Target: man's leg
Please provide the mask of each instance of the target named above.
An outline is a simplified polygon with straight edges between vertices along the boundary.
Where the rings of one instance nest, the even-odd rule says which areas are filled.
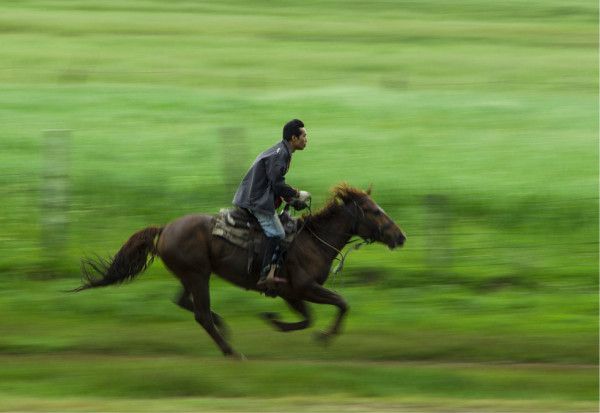
[[[252,211],[259,222],[267,238],[267,244],[261,268],[260,278],[257,285],[263,287],[272,287],[275,283],[275,271],[282,263],[285,252],[285,244],[284,246],[285,233],[282,225],[276,213],[272,214],[264,214]]]

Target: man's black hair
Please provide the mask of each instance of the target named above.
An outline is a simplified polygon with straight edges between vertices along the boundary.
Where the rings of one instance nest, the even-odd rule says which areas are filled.
[[[292,136],[296,136],[299,137],[301,133],[299,129],[304,127],[304,123],[300,120],[298,119],[294,119],[285,124],[285,125],[283,129],[283,139],[287,141],[291,140]]]

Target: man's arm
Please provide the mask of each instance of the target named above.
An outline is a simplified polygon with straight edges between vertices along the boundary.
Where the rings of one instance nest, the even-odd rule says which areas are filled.
[[[284,175],[286,171],[286,162],[282,157],[276,156],[268,160],[267,169],[267,176],[275,193],[275,197],[282,197],[286,199],[297,197],[299,193],[297,190],[288,185],[285,181]]]

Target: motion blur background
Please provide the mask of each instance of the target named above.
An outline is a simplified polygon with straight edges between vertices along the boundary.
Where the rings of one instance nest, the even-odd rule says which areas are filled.
[[[509,410],[596,411],[598,395],[598,4],[591,0],[481,1],[184,1],[132,0],[92,2],[80,0],[21,0],[0,3],[0,410],[319,410]],[[256,154],[280,140],[283,123],[297,116],[308,129],[308,149],[295,154],[287,182],[312,193],[316,210],[328,199],[328,189],[343,180],[362,189],[373,183],[373,197],[408,234],[407,246],[396,252],[375,244],[350,255],[344,273],[327,284],[348,299],[351,307],[343,335],[326,349],[313,342],[310,330],[286,335],[274,332],[255,315],[263,311],[280,311],[290,321],[294,317],[280,302],[212,280],[212,304],[231,326],[233,347],[249,356],[248,363],[227,362],[190,315],[169,302],[179,285],[158,261],[132,284],[71,295],[62,292],[79,285],[79,257],[113,254],[134,231],[190,213],[215,211],[230,204],[235,188]],[[317,330],[329,323],[336,310],[313,305]]]

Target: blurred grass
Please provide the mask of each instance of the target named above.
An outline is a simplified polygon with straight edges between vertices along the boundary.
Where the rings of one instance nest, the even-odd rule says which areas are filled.
[[[25,0],[0,4],[0,116],[3,132],[0,138],[0,354],[4,354],[0,376],[0,409],[88,409],[102,375],[118,377],[123,399],[210,395],[212,409],[245,409],[234,401],[222,402],[218,397],[278,397],[265,406],[295,405],[278,398],[293,392],[286,387],[297,382],[303,404],[312,393],[337,386],[336,405],[368,399],[363,409],[400,411],[414,401],[415,409],[493,409],[546,409],[545,394],[556,396],[555,410],[592,410],[587,402],[597,397],[597,382],[588,366],[598,363],[598,4],[590,1],[446,1],[246,2]],[[214,212],[231,201],[233,176],[241,176],[256,154],[279,139],[281,125],[293,116],[305,120],[309,134],[308,150],[296,154],[287,181],[314,194],[316,208],[326,200],[328,188],[342,180],[363,188],[374,183],[374,198],[408,232],[408,245],[397,253],[376,245],[352,254],[342,278],[329,283],[349,300],[351,308],[344,335],[326,350],[312,343],[309,331],[286,336],[272,332],[253,316],[260,311],[284,310],[283,304],[213,282],[213,304],[232,326],[234,346],[260,362],[239,366],[211,359],[218,351],[190,317],[167,301],[178,287],[159,262],[132,285],[69,297],[59,292],[77,285],[80,256],[93,252],[113,254],[134,230],[194,212]],[[47,160],[43,130],[71,129],[66,164],[68,176],[66,246],[50,253],[43,243]],[[549,370],[503,367],[440,367],[439,362],[558,363],[580,367]],[[134,381],[155,368],[158,355],[166,375],[153,384]],[[223,127],[240,127],[240,141],[223,144]],[[315,307],[318,329],[331,319],[333,309]],[[424,360],[427,365],[387,367],[372,362]],[[269,371],[281,373],[276,386],[261,386]],[[210,378],[196,376],[193,363],[209,365]],[[217,384],[241,374],[242,383],[223,390]],[[318,380],[325,366],[336,370],[325,385]],[[126,409],[127,404],[105,400],[102,409]],[[431,195],[444,201],[432,210]],[[199,401],[183,401],[182,406],[203,406]],[[75,400],[66,407],[55,399]],[[190,394],[177,394],[178,385]]]
[[[597,327],[592,323],[598,312],[597,297],[592,294],[537,293],[516,289],[477,294],[466,288],[446,287],[388,289],[375,286],[338,289],[346,298],[352,307],[343,333],[331,347],[324,348],[312,341],[314,329],[288,334],[276,333],[256,316],[261,312],[278,311],[289,321],[297,319],[280,300],[268,300],[213,280],[212,307],[231,325],[233,345],[251,358],[344,360],[443,361],[597,364]],[[73,285],[70,281],[40,283],[31,281],[4,286],[5,295],[0,300],[0,312],[12,315],[1,323],[0,351],[7,354],[58,354],[175,355],[219,356],[219,352],[208,336],[194,321],[192,315],[176,307],[169,299],[177,291],[177,282],[150,271],[138,281],[126,286],[70,295],[60,293]],[[315,329],[324,329],[332,320],[336,310],[332,307],[312,305],[315,315]]]
[[[294,397],[262,398],[211,398],[207,397],[197,398],[192,397],[178,398],[151,399],[66,398],[56,398],[43,400],[25,397],[11,397],[4,399],[5,411],[14,411],[22,406],[26,406],[28,411],[61,411],[65,412],[76,411],[90,411],[117,412],[130,411],[163,412],[197,411],[210,412],[254,412],[259,411],[316,412],[358,411],[367,413],[374,412],[413,412],[417,411],[488,412],[506,411],[533,412],[583,412],[594,411],[594,402],[548,400],[466,399],[449,399],[425,397],[372,398],[362,398],[332,395],[325,397]]]
[[[235,362],[224,360],[172,357],[129,357],[101,356],[84,358],[64,356],[56,357],[34,357],[3,359],[2,391],[8,387],[10,393],[22,396],[33,394],[43,397],[53,398],[85,395],[99,397],[130,398],[147,397],[154,398],[177,397],[242,397],[250,395],[260,398],[268,398],[277,395],[289,397],[299,396],[375,398],[396,397],[406,394],[422,397],[461,399],[545,399],[595,401],[597,380],[594,368],[514,366],[448,365],[407,364],[350,362],[274,361]],[[36,381],[31,380],[31,371],[36,373]]]

